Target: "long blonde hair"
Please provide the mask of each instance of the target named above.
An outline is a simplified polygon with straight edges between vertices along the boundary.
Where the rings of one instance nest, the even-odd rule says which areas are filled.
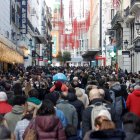
[[[28,97],[30,95],[28,94],[29,92],[32,88],[31,84],[32,83],[28,82],[27,83],[24,90],[26,96]]]

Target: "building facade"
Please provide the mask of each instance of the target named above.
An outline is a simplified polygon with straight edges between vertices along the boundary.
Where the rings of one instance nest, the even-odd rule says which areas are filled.
[[[137,72],[137,74],[140,70],[140,41],[139,34],[140,36],[139,32],[140,14],[140,10],[139,5],[140,7],[140,1],[136,0],[129,0],[128,3],[128,4],[125,10],[125,22],[128,28],[129,34],[128,39],[127,37],[128,43],[127,51],[128,49],[130,52],[131,71],[133,72]]]
[[[23,56],[23,52],[18,48],[16,44],[13,43],[12,38],[13,37],[12,34],[12,29],[11,25],[12,19],[11,10],[12,12],[12,7],[9,5],[11,5],[11,1],[7,0],[0,2],[1,13],[0,11],[0,20],[1,18],[0,23],[0,69],[1,71],[5,71],[9,68],[14,64],[16,63],[21,64],[24,62]]]
[[[136,72],[138,73],[140,69],[140,64],[139,60],[140,56],[140,41],[139,36],[140,10],[139,5],[140,7],[140,1],[138,0],[124,0],[126,1],[121,0],[117,0],[117,2],[114,8],[114,13],[115,13],[111,23],[112,25],[112,29],[114,30],[116,35],[116,39],[115,44],[117,52],[117,57],[118,67],[122,68],[124,71],[125,69],[132,72]],[[113,4],[113,1],[112,2]]]
[[[47,45],[51,40],[51,33],[50,35],[51,25],[50,12],[49,8],[46,3],[45,0],[40,1],[38,0],[5,0],[0,3],[0,7],[2,12],[0,14],[0,18],[2,19],[0,23],[0,36],[1,44],[6,44],[1,46],[1,68],[3,64],[5,69],[8,65],[18,64],[22,64],[20,65],[25,67],[33,65],[44,65],[45,60],[44,62],[43,56],[44,58],[46,57],[42,55],[46,55],[45,50],[47,53],[47,48],[46,50]],[[2,52],[3,49],[7,50],[7,54],[6,51]]]

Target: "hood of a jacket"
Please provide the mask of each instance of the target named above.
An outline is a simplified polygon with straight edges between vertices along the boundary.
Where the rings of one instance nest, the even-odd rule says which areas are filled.
[[[84,94],[82,90],[81,89],[77,87],[76,89],[75,87],[76,93],[77,98],[78,97],[82,97],[83,93]]]
[[[38,99],[34,97],[31,97],[26,100],[29,102],[31,102],[37,105],[41,104],[41,101]]]
[[[134,94],[136,96],[140,96],[140,90],[135,90],[131,93]]]
[[[59,118],[55,117],[57,116],[51,115],[49,116],[37,116],[35,120],[36,124],[35,122],[36,126],[36,127],[39,131],[40,130],[44,132],[50,132],[54,130],[56,130],[57,127],[60,121],[59,122]]]
[[[77,97],[75,93],[68,93],[68,99],[69,101],[73,101],[77,100]]]
[[[103,138],[101,139],[105,138],[104,139],[114,138],[118,138],[118,140],[121,138],[121,140],[124,140],[125,136],[125,133],[123,131],[119,130],[103,130],[101,131],[96,131],[92,132],[91,131],[90,138]]]
[[[12,113],[17,114],[22,114],[24,111],[24,107],[23,106],[15,105],[14,107],[13,105],[12,112]]]
[[[57,104],[61,103],[66,104],[68,103],[68,100],[60,99],[58,99],[57,102]]]
[[[121,89],[121,85],[117,82],[113,84],[112,85],[110,89],[116,92],[119,92]]]

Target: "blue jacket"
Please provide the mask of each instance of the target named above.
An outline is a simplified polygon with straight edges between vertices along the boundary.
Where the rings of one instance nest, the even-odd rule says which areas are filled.
[[[65,127],[67,126],[67,121],[65,116],[63,112],[60,110],[56,108],[55,111],[56,109],[56,115],[60,120],[64,128]]]

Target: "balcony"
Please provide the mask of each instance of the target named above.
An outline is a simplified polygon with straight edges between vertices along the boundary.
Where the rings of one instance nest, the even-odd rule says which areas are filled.
[[[131,5],[130,12],[133,13],[138,12],[140,9],[140,0],[131,0]]]
[[[129,6],[124,10],[125,14],[125,21],[126,23],[130,23],[135,17],[134,15],[130,13],[130,7]]]
[[[118,23],[123,22],[123,20],[120,12],[118,11],[114,17],[111,22],[112,28],[113,29],[117,29],[119,25],[120,27],[120,24]]]

